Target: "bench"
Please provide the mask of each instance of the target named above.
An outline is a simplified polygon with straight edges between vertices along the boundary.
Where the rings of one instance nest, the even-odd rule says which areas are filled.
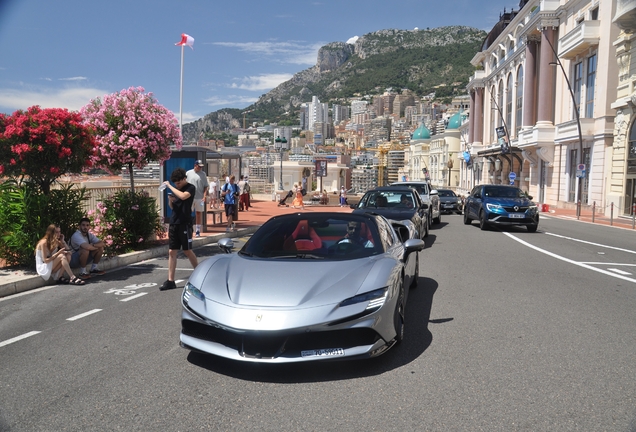
[[[212,215],[213,226],[217,224],[216,219],[218,214],[219,217],[219,224],[223,224],[223,216],[226,210],[222,209],[218,209],[210,210],[212,209],[208,210],[207,209],[207,213]]]

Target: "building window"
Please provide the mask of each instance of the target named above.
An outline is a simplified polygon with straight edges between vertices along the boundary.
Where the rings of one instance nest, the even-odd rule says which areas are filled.
[[[512,105],[513,96],[512,98],[513,91],[512,80],[512,75],[510,72],[507,79],[506,98],[506,129],[509,131],[512,126],[512,111],[513,113]]]
[[[574,67],[573,88],[576,106],[572,108],[580,113],[581,94],[582,86],[582,69],[583,65],[582,62],[574,64]],[[576,116],[574,110],[572,114],[574,118]]]
[[[586,95],[585,116],[587,118],[594,118],[594,99],[595,81],[597,65],[597,56],[596,54],[588,58],[587,63]]]
[[[597,7],[590,11],[590,20],[598,20],[599,8]]]
[[[584,163],[586,168],[585,171],[585,176],[582,181],[581,201],[583,204],[588,203],[588,193],[589,179],[591,168],[591,153],[590,148],[583,148],[583,165]]]
[[[503,80],[500,80],[499,83],[498,91],[497,104],[499,112],[498,113],[498,117],[497,126],[502,126],[503,120],[503,113],[504,91],[504,87]]]
[[[491,122],[490,133],[489,132],[490,138],[490,142],[492,143],[496,142],[495,136],[496,120],[499,116],[498,110],[496,106],[495,93],[495,89],[494,85],[491,89],[491,102],[490,106],[493,108],[490,111]]]
[[[627,174],[636,174],[636,121],[632,123],[630,132],[629,137],[628,147],[627,164]]]
[[[522,124],[523,101],[524,81],[523,68],[524,67],[520,66],[517,72],[516,95],[516,118],[515,118],[517,137],[520,130],[521,130]]]
[[[569,178],[569,194],[568,201],[572,202],[576,202],[576,193],[577,181],[576,172],[578,157],[576,149],[570,149]]]

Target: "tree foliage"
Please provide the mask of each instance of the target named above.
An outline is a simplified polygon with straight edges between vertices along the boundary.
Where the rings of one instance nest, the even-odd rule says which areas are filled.
[[[0,115],[0,175],[18,178],[29,178],[36,183],[44,194],[49,194],[52,182],[65,173],[79,173],[91,167],[96,145],[91,129],[84,124],[80,114],[59,108],[49,108],[43,109],[38,106],[33,106],[24,111],[18,110],[10,116]]]
[[[134,192],[134,182],[132,172],[133,167],[142,168],[152,161],[164,162],[171,154],[170,146],[174,144],[178,150],[183,146],[177,119],[173,113],[158,103],[152,93],[146,93],[143,87],[130,87],[119,92],[92,100],[80,110],[86,123],[95,130],[98,148],[94,158],[95,164],[110,171],[120,171],[124,166],[128,167],[131,175],[131,187]]]

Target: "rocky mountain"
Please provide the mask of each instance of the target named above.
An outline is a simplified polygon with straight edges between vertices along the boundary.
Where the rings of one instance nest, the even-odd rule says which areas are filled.
[[[438,98],[446,98],[465,93],[465,87],[474,70],[469,61],[479,49],[486,35],[485,31],[463,26],[450,26],[423,30],[383,30],[367,34],[359,38],[352,44],[340,42],[329,43],[319,50],[315,66],[297,73],[290,79],[259,98],[257,102],[246,109],[253,110],[249,117],[270,121],[286,121],[297,122],[299,105],[308,101],[315,95],[324,103],[359,95],[381,94],[389,87],[399,91],[406,88],[419,95],[425,95],[435,91]],[[208,132],[240,126],[240,110],[224,109],[207,115],[202,119],[182,126],[185,142],[195,141],[201,131]]]

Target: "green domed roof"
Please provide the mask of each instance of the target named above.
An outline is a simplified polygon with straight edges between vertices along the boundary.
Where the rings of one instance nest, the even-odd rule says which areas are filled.
[[[419,127],[415,130],[412,136],[411,140],[421,140],[430,139],[431,135],[429,130],[422,122]]]
[[[453,129],[457,130],[460,128],[461,124],[461,113],[459,112],[450,117],[450,118],[448,122],[448,126],[445,128],[446,130]]]

